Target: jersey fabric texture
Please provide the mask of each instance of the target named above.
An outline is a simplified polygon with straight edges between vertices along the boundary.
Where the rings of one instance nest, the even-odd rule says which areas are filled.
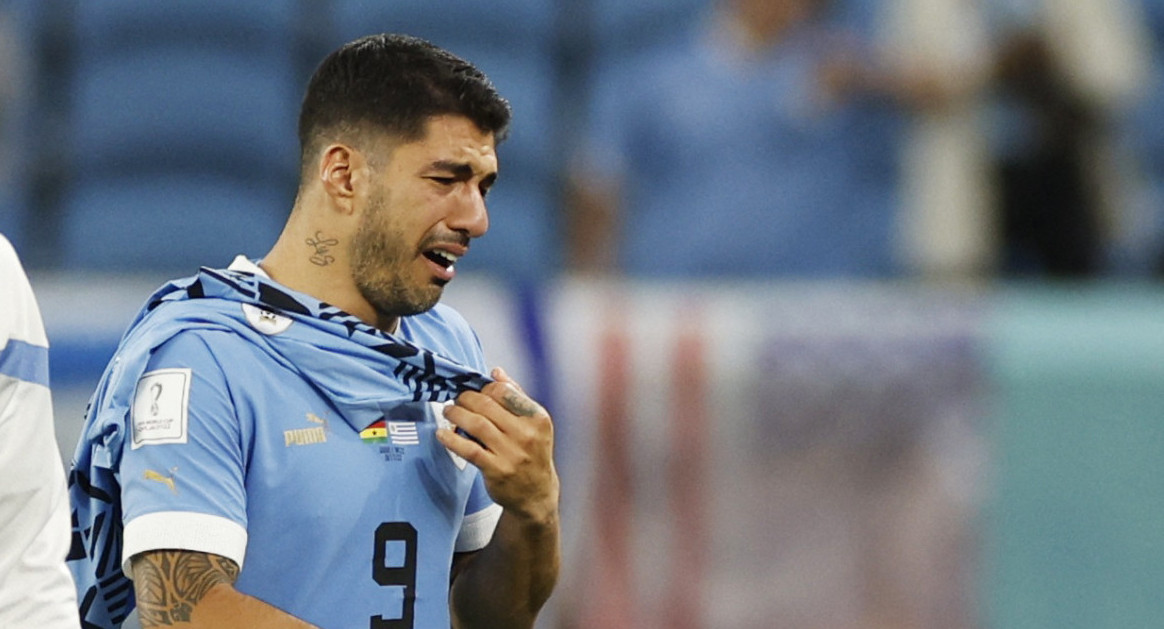
[[[433,432],[445,421],[438,408],[460,392],[487,385],[479,342],[462,317],[445,305],[403,320],[396,335],[388,335],[336,308],[276,284],[245,258],[226,270],[203,269],[197,276],[168,284],[152,296],[125,335],[92,400],[69,480],[75,527],[71,561],[85,621],[101,627],[118,626],[133,607],[133,588],[125,576],[129,558],[141,551],[176,548],[220,554],[242,567],[235,588],[319,626],[449,627],[448,595],[452,553],[481,549],[488,541],[501,511],[486,494],[479,472],[439,444]]]
[[[74,585],[64,562],[69,548],[69,516],[64,471],[54,433],[48,366],[48,344],[37,303],[14,249],[4,236],[0,236],[0,468],[5,476],[0,483],[0,627],[77,628],[78,622]]]

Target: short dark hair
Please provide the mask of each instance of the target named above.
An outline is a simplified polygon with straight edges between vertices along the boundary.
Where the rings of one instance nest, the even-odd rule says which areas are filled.
[[[511,116],[510,106],[484,74],[469,62],[425,40],[407,35],[383,33],[363,37],[348,43],[331,53],[322,61],[309,82],[301,108],[298,124],[301,157],[305,166],[317,147],[315,143],[325,136],[342,137],[346,134],[379,131],[404,141],[419,140],[430,117],[455,113],[468,118],[483,131],[493,133],[497,143],[504,139]]]

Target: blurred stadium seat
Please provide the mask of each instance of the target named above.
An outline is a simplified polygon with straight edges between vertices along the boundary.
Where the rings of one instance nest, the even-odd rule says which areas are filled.
[[[268,2],[108,0],[75,3],[71,30],[68,122],[70,144],[68,183],[62,196],[62,264],[67,268],[102,270],[152,269],[194,269],[200,264],[226,264],[233,253],[262,254],[255,249],[273,241],[292,199],[297,160],[295,122],[300,85],[296,54],[299,2],[290,0]]]
[[[593,0],[595,47],[598,65],[623,63],[643,54],[651,54],[674,45],[692,34],[693,28],[704,16],[712,4],[711,0],[637,0],[629,2],[625,0]]]
[[[21,28],[23,21],[18,8],[0,2],[0,230],[20,252],[27,221],[27,203],[25,187],[16,184],[25,179],[24,167],[26,162],[20,156],[29,138],[25,132],[30,102],[26,81],[27,77],[28,51],[27,39]]]
[[[26,266],[34,266],[48,255],[38,246],[56,230],[56,220],[36,208],[38,178],[58,144],[49,130],[57,127],[58,109],[41,97],[38,86],[53,75],[54,60],[42,43],[52,40],[57,16],[48,0],[4,0],[0,5],[4,21],[3,42],[0,96],[3,100],[0,123],[0,228],[12,242]]]
[[[85,180],[69,193],[64,236],[69,268],[82,270],[167,271],[189,275],[197,271],[199,266],[226,267],[235,254],[244,253],[252,257],[262,256],[276,237],[290,207],[282,190],[259,182],[249,182],[223,177],[177,173],[170,175]]]

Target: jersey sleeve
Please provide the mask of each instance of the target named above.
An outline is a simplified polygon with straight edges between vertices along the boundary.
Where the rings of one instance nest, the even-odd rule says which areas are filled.
[[[179,549],[219,554],[243,565],[247,539],[244,432],[237,418],[226,377],[208,343],[217,335],[229,337],[228,333],[188,332],[179,334],[156,349],[137,385],[130,416],[131,436],[124,448],[121,469],[125,573],[131,576],[128,559],[141,552],[163,549]]]
[[[475,471],[475,475],[463,521],[455,543],[455,552],[470,552],[482,549],[489,543],[503,510],[501,506],[493,502],[485,488],[482,476],[479,471]]]

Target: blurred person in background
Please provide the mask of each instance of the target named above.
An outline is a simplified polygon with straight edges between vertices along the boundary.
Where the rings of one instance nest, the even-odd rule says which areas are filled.
[[[993,66],[993,49],[988,27],[986,0],[871,0],[881,14],[878,49],[894,72],[910,110],[902,147],[900,242],[899,252],[909,272],[928,279],[949,280],[981,278],[991,275],[996,267],[998,240],[989,150],[985,132],[985,112]]]
[[[903,272],[899,218],[900,163],[904,116],[913,106],[931,104],[935,92],[931,66],[916,63],[911,74],[899,73],[877,47],[878,3],[838,0],[722,0],[696,38],[595,77],[591,118],[572,184],[570,251],[571,268],[584,272],[623,272],[634,276],[847,277],[895,277]]]
[[[14,249],[5,237],[0,234],[0,468],[4,475],[0,483],[0,627],[75,628],[79,625],[74,585],[65,563],[70,543],[68,503],[63,467],[54,432],[48,365],[48,343],[35,297]]]
[[[1150,49],[1139,5],[1125,0],[991,0],[991,18],[997,31],[991,123],[991,151],[996,182],[1000,237],[1000,274],[1004,276],[1076,278],[1096,277],[1132,262],[1151,228],[1143,224],[1128,201],[1133,166],[1118,149],[1118,128],[1141,95],[1147,74]]]

